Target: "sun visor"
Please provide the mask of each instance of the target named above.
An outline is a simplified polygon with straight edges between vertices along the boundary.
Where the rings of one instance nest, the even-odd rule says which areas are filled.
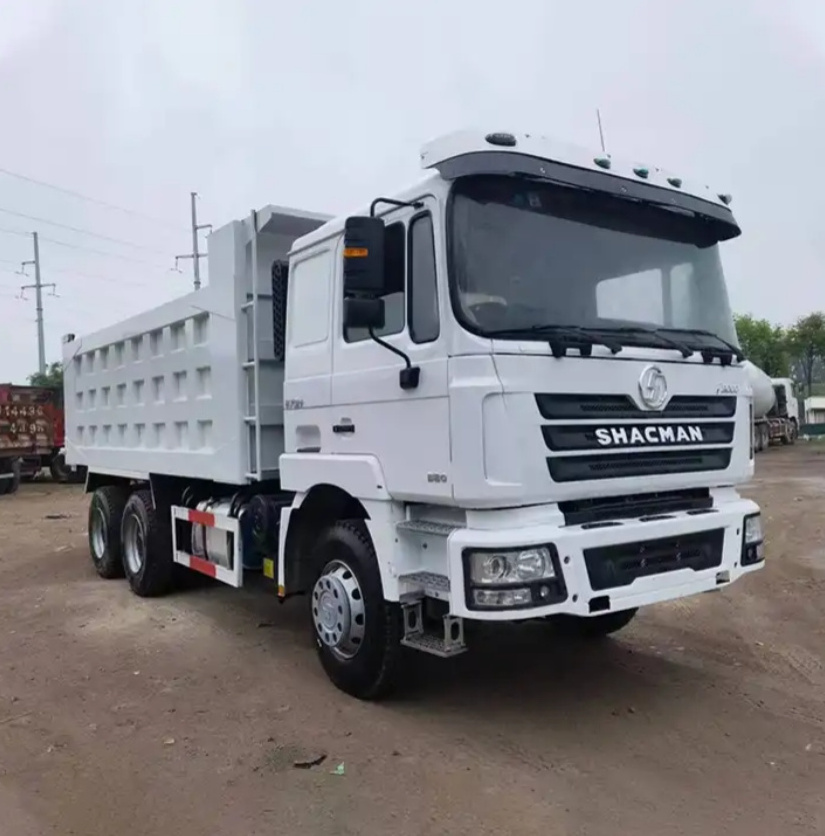
[[[505,175],[526,177],[649,203],[700,216],[713,222],[715,239],[721,241],[737,237],[741,231],[729,207],[730,196],[715,194],[707,187],[698,188],[687,185],[679,178],[661,170],[615,160],[608,155],[593,156],[583,149],[554,142],[543,137],[497,133],[484,135],[465,130],[439,138],[423,146],[420,157],[422,169],[436,169],[444,180],[480,175]]]

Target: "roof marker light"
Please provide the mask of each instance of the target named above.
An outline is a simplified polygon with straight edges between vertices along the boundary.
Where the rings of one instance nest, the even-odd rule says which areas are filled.
[[[718,196],[722,203],[724,203],[727,207],[732,201],[732,196],[729,194],[719,194]]]
[[[675,188],[681,188],[682,184],[682,179],[677,177],[668,177],[667,180],[668,183]]]
[[[647,179],[649,175],[649,169],[642,166],[638,166],[633,169],[634,173],[639,177],[643,179]]]
[[[598,166],[604,169],[611,169],[611,161],[609,156],[602,156],[594,158],[594,163]]]
[[[485,139],[489,144],[505,147],[513,147],[517,144],[516,137],[510,133],[502,132],[494,132],[486,134]]]

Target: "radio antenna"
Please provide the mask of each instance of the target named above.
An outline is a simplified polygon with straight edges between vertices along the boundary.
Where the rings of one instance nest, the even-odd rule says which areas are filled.
[[[601,116],[599,108],[597,108],[596,113],[600,140],[602,153],[606,153],[605,141],[602,122]]]

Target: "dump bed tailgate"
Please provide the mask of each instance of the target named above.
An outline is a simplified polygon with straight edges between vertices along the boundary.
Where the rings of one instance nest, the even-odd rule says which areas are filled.
[[[0,384],[0,456],[19,455],[46,455],[56,447],[58,426],[62,426],[61,409],[59,403],[61,394],[58,390],[45,387],[24,386],[9,384]]]

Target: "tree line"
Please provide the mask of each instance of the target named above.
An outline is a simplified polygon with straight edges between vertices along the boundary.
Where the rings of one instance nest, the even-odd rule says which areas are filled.
[[[815,312],[797,319],[791,326],[777,325],[766,319],[758,319],[748,314],[735,316],[736,329],[742,350],[746,357],[771,377],[789,377],[804,383],[808,395],[812,394],[814,385],[825,380],[825,313]]]

